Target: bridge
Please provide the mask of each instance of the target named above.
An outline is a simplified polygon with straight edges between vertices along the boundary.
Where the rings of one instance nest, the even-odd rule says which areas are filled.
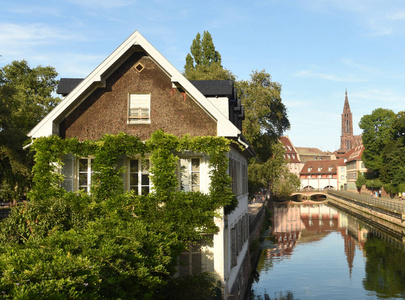
[[[300,201],[305,200],[324,201],[327,197],[327,190],[298,190],[300,191],[293,192],[291,195],[292,199]]]

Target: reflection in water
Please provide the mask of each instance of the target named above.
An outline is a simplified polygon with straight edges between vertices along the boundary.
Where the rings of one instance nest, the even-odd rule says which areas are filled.
[[[298,203],[290,202],[286,204],[275,204],[272,208],[273,214],[271,230],[262,245],[263,251],[257,267],[258,277],[252,287],[249,299],[376,299],[386,298],[395,299],[405,299],[405,245],[403,241],[403,232],[389,235],[379,229],[333,207],[313,202]]]

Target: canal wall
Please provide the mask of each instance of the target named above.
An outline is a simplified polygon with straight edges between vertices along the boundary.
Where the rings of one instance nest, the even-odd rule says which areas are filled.
[[[400,212],[386,209],[349,198],[341,197],[334,195],[328,195],[327,199],[330,204],[339,208],[343,210],[346,210],[353,214],[360,219],[362,219],[373,223],[375,227],[376,227],[389,232],[396,235],[400,232],[401,240],[404,233],[405,235],[405,229],[404,214]]]
[[[246,282],[244,293],[244,298],[239,299],[247,299],[248,294],[250,290],[251,279],[253,272],[255,272],[257,265],[261,252],[260,245],[260,241],[263,224],[265,224],[266,213],[267,199],[262,202],[254,203],[253,205],[249,205],[249,260],[250,258],[249,265],[250,266]]]

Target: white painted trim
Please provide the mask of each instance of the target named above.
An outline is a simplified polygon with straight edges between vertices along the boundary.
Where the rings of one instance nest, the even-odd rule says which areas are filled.
[[[34,138],[56,134],[58,129],[57,119],[62,116],[67,115],[73,107],[77,106],[76,100],[83,101],[84,95],[89,92],[89,87],[94,87],[105,86],[105,81],[115,63],[119,61],[133,46],[139,46],[165,71],[169,74],[172,82],[180,85],[189,96],[202,108],[217,121],[217,136],[237,137],[242,132],[231,122],[190,82],[159,52],[137,31],[135,31],[112,53],[96,68],[74,89],[43,119],[28,133],[28,136]]]

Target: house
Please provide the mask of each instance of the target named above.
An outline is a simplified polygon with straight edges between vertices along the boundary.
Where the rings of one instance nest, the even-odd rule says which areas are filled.
[[[315,189],[319,190],[328,189],[337,189],[338,183],[337,173],[338,161],[336,160],[318,160],[316,161],[307,161],[302,169],[300,173],[301,189]]]
[[[299,174],[304,164],[305,163],[301,163],[299,154],[288,136],[284,136],[279,138],[279,139],[282,144],[285,151],[284,157],[287,162],[288,167],[290,172],[298,176],[299,178]]]
[[[346,160],[345,158],[341,158],[337,160],[337,189],[340,190],[347,190],[347,186],[346,167]]]
[[[361,157],[364,150],[364,146],[361,144],[357,146],[348,151],[346,154],[347,159],[346,164],[347,189],[357,191],[356,185],[356,181],[358,177],[358,172],[363,173],[361,174],[367,173],[367,170]]]
[[[198,269],[217,273],[222,282],[225,298],[239,299],[243,296],[249,270],[248,229],[247,159],[254,154],[241,133],[241,123],[244,117],[243,108],[238,98],[232,81],[212,81],[190,82],[163,57],[137,30],[127,39],[84,79],[61,79],[58,91],[64,98],[28,135],[33,139],[44,136],[57,135],[63,138],[76,138],[81,141],[88,140],[97,140],[105,134],[117,134],[121,132],[139,137],[143,140],[149,139],[152,133],[159,129],[179,137],[188,134],[192,136],[218,136],[232,139],[235,143],[228,154],[229,162],[229,173],[232,178],[232,187],[238,201],[238,207],[226,216],[223,208],[215,222],[220,229],[211,243],[182,254],[181,259],[190,263],[180,268],[180,274],[189,274]],[[185,170],[187,176],[180,175],[179,179],[184,190],[200,191],[208,194],[210,184],[208,158],[202,153],[192,153],[179,159],[179,169]],[[92,158],[69,155],[64,158],[64,164],[62,172],[65,176],[63,186],[66,190],[73,191],[83,190],[89,192],[91,182]],[[123,157],[119,163],[127,167],[124,183],[125,190],[134,190],[141,194],[153,191],[149,178],[149,161],[131,157]]]
[[[299,156],[302,163],[306,163],[307,161],[326,160],[331,160],[331,155],[322,151],[317,148],[299,147],[295,148]]]

